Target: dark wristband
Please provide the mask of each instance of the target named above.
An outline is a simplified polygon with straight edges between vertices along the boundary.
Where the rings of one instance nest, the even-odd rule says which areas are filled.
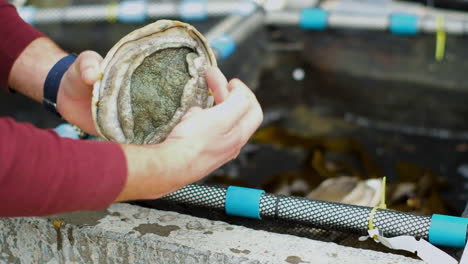
[[[58,89],[59,89],[61,80],[64,74],[70,66],[76,59],[76,55],[68,55],[59,60],[51,69],[48,74],[44,83],[43,100],[43,104],[44,108],[60,117],[62,116],[57,112],[56,108]]]

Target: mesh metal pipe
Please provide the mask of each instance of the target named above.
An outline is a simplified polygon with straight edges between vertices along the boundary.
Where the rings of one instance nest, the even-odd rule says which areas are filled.
[[[103,4],[81,5],[72,6],[57,8],[35,8],[32,14],[31,22],[35,24],[74,23],[79,23],[100,22],[117,20],[119,15],[119,3],[112,3],[104,5]],[[180,3],[174,2],[149,2],[144,10],[148,19],[175,18],[187,18]],[[205,11],[207,17],[222,17],[231,14],[240,8],[242,4],[236,1],[208,1],[206,7]],[[22,14],[22,8],[18,11]]]
[[[420,31],[429,33],[437,31],[437,17],[441,16],[445,18],[444,29],[448,34],[468,34],[468,17],[467,13],[428,8],[411,5],[393,5],[383,11],[380,5],[359,3],[363,8],[356,8],[353,1],[354,5],[333,6],[325,5],[321,6],[329,15],[327,23],[329,27],[334,28],[366,29],[371,30],[387,30],[392,12],[409,12],[418,17],[418,27]],[[113,22],[119,20],[121,9],[118,3],[111,3],[106,5],[81,5],[58,8],[36,8],[29,6],[19,11],[23,18],[33,24],[75,23],[101,22],[106,21]],[[205,6],[193,14],[193,7],[184,7],[184,2],[149,2],[137,13],[141,11],[142,20],[151,20],[165,18],[171,18],[187,20],[197,20],[208,17],[220,17],[232,14],[249,7],[250,2],[240,1],[218,1],[208,1]],[[301,19],[300,10],[286,10],[268,11],[265,21],[267,24],[280,25],[298,25]]]
[[[331,28],[356,29],[375,30],[383,31],[388,29],[390,24],[390,14],[375,14],[338,12],[330,11],[327,20],[327,26]],[[437,20],[437,16],[443,16],[444,20],[443,27],[445,32],[451,34],[468,34],[468,17],[466,14],[462,15],[458,15],[445,14],[442,10],[437,13],[431,14],[430,15],[418,16],[418,27],[421,32],[432,33],[438,31]],[[266,24],[282,26],[295,26],[299,24],[301,20],[301,12],[297,10],[285,10],[283,11],[276,11],[268,12],[265,19]]]
[[[369,218],[372,208],[368,207],[349,205],[301,198],[268,194],[264,193],[261,197],[260,202],[260,215],[263,217],[284,220],[312,227],[328,230],[340,231],[361,234],[367,234]],[[404,235],[409,235],[418,238],[428,239],[428,234],[431,221],[431,217],[383,209],[376,212],[374,219],[374,226],[378,228],[384,235],[390,237]],[[164,200],[185,205],[198,206],[224,211],[226,199],[226,188],[203,185],[189,185],[162,198]]]

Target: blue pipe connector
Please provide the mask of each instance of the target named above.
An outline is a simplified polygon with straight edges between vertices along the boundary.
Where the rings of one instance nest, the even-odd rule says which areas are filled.
[[[32,25],[34,25],[35,21],[35,17],[37,9],[33,6],[24,6],[19,8],[18,7],[18,12],[21,18],[26,22]]]
[[[202,21],[207,19],[208,18],[207,9],[207,1],[205,0],[185,0],[180,3],[179,9],[180,15],[183,20],[190,21]]]
[[[234,39],[228,35],[227,34],[223,34],[221,35],[216,37],[210,41],[210,46],[217,51],[221,60],[223,60],[229,57],[235,51],[236,47],[236,43]]]
[[[54,130],[60,137],[76,139],[79,139],[80,137],[78,132],[72,125],[67,123],[62,123],[64,124],[61,124],[55,128],[54,129]]]
[[[466,243],[467,230],[468,222],[468,218],[457,217],[444,215],[434,214],[432,217],[430,226],[429,231],[429,242],[435,245],[451,247],[464,248]]]
[[[261,197],[266,191],[256,189],[234,186],[229,186],[226,192],[225,206],[225,210],[226,214],[231,215],[252,218],[257,219],[261,219],[260,212],[260,203]]]
[[[303,29],[314,30],[322,31],[326,29],[328,24],[328,16],[329,16],[328,12],[320,8],[305,8],[307,9],[302,9],[300,15],[299,27]]]
[[[395,13],[390,16],[390,30],[393,34],[402,35],[414,35],[418,34],[419,30],[418,29],[418,16],[411,14],[399,13]]]
[[[144,0],[127,0],[121,2],[118,7],[118,20],[123,23],[144,23],[147,19],[147,2]]]

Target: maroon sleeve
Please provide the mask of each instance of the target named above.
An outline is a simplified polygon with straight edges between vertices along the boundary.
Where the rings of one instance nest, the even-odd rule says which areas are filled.
[[[123,188],[126,180],[127,168],[126,159],[118,143],[108,142],[86,141],[61,138],[52,130],[40,130],[29,124],[16,122],[9,118],[0,118],[0,216],[35,216],[80,210],[100,210],[111,204]]]
[[[0,88],[8,88],[8,77],[14,62],[24,49],[35,39],[44,35],[22,20],[18,14],[15,7],[9,4],[4,0],[0,0]]]

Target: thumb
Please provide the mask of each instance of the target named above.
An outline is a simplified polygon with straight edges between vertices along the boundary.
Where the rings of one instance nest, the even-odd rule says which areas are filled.
[[[93,85],[100,77],[99,66],[103,59],[99,54],[93,51],[84,51],[78,56],[76,66],[78,69],[79,74],[83,82],[87,85]]]
[[[181,120],[182,121],[189,119],[195,114],[202,111],[203,110],[199,107],[191,107],[184,115]]]

